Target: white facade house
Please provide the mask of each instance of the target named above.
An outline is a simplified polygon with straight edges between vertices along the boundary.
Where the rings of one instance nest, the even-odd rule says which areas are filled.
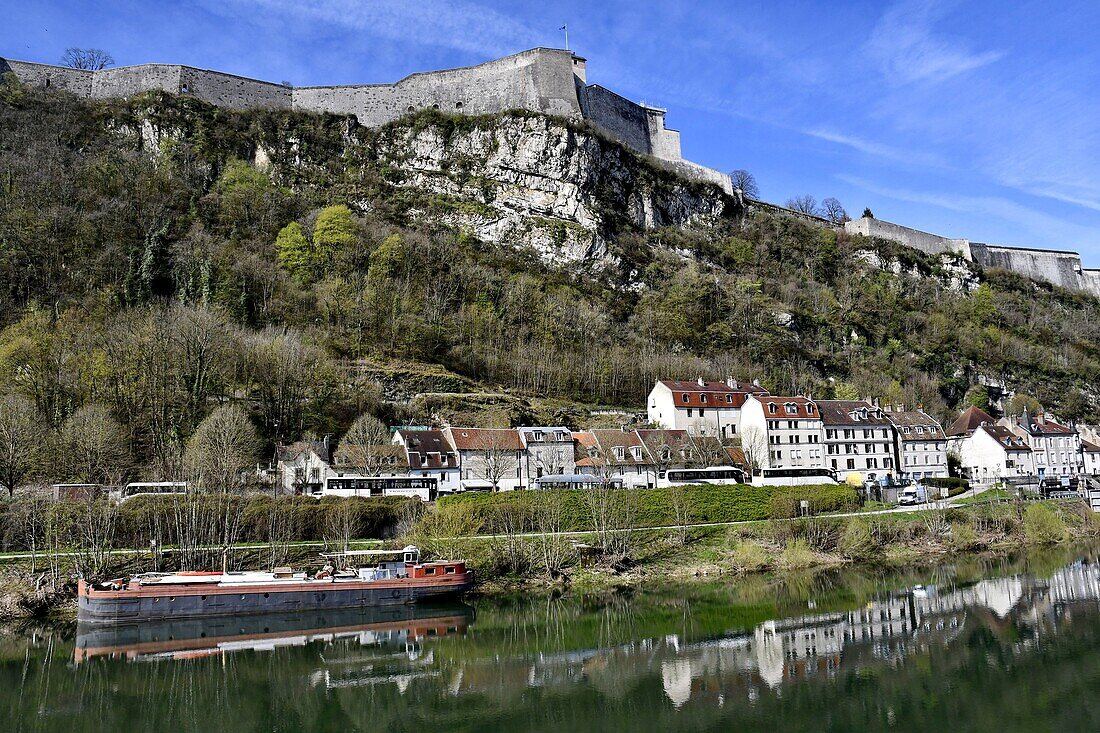
[[[876,480],[895,475],[894,442],[893,426],[882,409],[866,401],[836,400],[819,400],[818,404],[824,429],[823,441],[829,468],[836,470],[838,479],[857,474],[861,481]]]
[[[740,421],[741,407],[750,394],[767,394],[767,390],[754,383],[740,383],[731,378],[723,382],[708,382],[700,378],[694,381],[658,380],[647,398],[648,419],[654,426],[671,430],[685,430],[695,435],[705,435],[727,440],[736,435]]]
[[[551,426],[549,427],[522,427],[517,429],[524,449],[523,471],[527,488],[533,486],[535,480],[547,475],[561,475],[574,474],[576,470],[572,432],[564,426]]]
[[[929,415],[921,410],[892,409],[888,406],[884,411],[894,430],[895,464],[899,478],[918,480],[929,478],[945,478],[949,476],[947,452],[947,436],[941,424]]]
[[[434,477],[439,480],[439,490],[453,492],[459,488],[461,479],[458,453],[451,446],[442,430],[434,429],[398,429],[394,435],[394,444],[405,448],[409,476]]]
[[[1077,475],[1083,471],[1080,436],[1076,429],[1065,426],[1040,414],[1032,417],[1026,409],[1022,415],[1002,420],[1001,424],[1023,439],[1031,449],[1035,473],[1041,478],[1046,477]]]
[[[989,484],[1002,479],[1029,476],[1035,472],[1031,449],[1025,440],[1011,431],[1006,426],[983,423],[957,442],[962,469],[974,484]]]
[[[332,464],[332,447],[329,435],[320,441],[299,441],[279,448],[277,452],[277,461],[276,480],[279,492],[291,494],[308,494],[318,492],[323,488],[326,478],[335,473]]]
[[[746,461],[761,468],[813,468],[826,467],[822,443],[822,422],[819,409],[815,402],[805,397],[790,397],[752,394],[747,397],[741,409],[739,430],[742,448]]]
[[[1091,476],[1096,476],[1100,475],[1100,445],[1086,440],[1081,440],[1081,448],[1084,473]]]

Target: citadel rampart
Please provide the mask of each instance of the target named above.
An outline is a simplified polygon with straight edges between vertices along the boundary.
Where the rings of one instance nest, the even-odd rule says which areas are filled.
[[[586,83],[586,60],[564,49],[537,48],[469,67],[412,74],[392,84],[293,87],[180,65],[148,64],[90,71],[11,60],[0,59],[0,73],[11,72],[25,85],[62,89],[87,98],[122,98],[150,90],[189,95],[215,105],[238,109],[261,107],[354,115],[362,126],[377,127],[419,110],[430,109],[463,114],[485,114],[517,109],[590,121],[603,132],[636,151],[652,157],[684,177],[713,183],[732,193],[729,176],[682,159],[679,132],[665,127],[665,110],[632,102],[602,87]]]
[[[850,233],[896,241],[929,254],[937,255],[949,252],[986,267],[996,267],[1012,271],[1033,279],[1046,281],[1064,288],[1088,292],[1100,298],[1100,269],[1083,269],[1080,255],[1076,252],[1012,247],[947,238],[874,218],[865,217],[845,223],[845,230]]]

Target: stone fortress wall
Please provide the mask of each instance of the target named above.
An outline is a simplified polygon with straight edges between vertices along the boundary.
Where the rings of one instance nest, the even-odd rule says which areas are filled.
[[[260,107],[355,115],[360,124],[373,128],[422,109],[437,109],[446,113],[487,114],[517,109],[589,121],[606,134],[685,178],[713,183],[732,193],[729,175],[682,159],[679,132],[666,127],[664,109],[635,103],[600,86],[587,84],[585,59],[562,49],[536,48],[474,66],[412,74],[393,84],[293,87],[180,65],[148,64],[87,71],[0,58],[0,73],[11,72],[24,84],[64,89],[79,96],[94,98],[121,98],[151,90],[190,95],[215,105],[237,109]]]
[[[943,237],[878,219],[864,217],[844,223],[845,230],[850,233],[896,241],[932,255],[953,253],[983,266],[1006,269],[1036,280],[1044,280],[1064,288],[1081,291],[1100,297],[1100,269],[1083,269],[1081,256],[1077,252],[1013,247]]]

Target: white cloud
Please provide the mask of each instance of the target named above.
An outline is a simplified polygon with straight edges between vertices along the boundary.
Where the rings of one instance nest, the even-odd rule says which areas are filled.
[[[947,14],[944,5],[934,0],[904,0],[886,10],[873,30],[866,46],[868,52],[881,66],[889,78],[906,83],[940,81],[985,66],[1002,58],[1004,54],[999,51],[973,52],[961,41],[938,37],[933,34],[933,26]]]
[[[908,150],[825,129],[804,130],[807,135],[823,140],[848,147],[869,155],[903,163],[914,164],[929,167],[946,167],[942,158],[934,154],[921,151]]]

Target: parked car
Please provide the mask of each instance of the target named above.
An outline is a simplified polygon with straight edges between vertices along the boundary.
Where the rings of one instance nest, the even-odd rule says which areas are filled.
[[[910,486],[899,492],[898,497],[898,503],[902,506],[910,506],[922,503],[926,500],[926,494],[918,489],[922,487]]]

